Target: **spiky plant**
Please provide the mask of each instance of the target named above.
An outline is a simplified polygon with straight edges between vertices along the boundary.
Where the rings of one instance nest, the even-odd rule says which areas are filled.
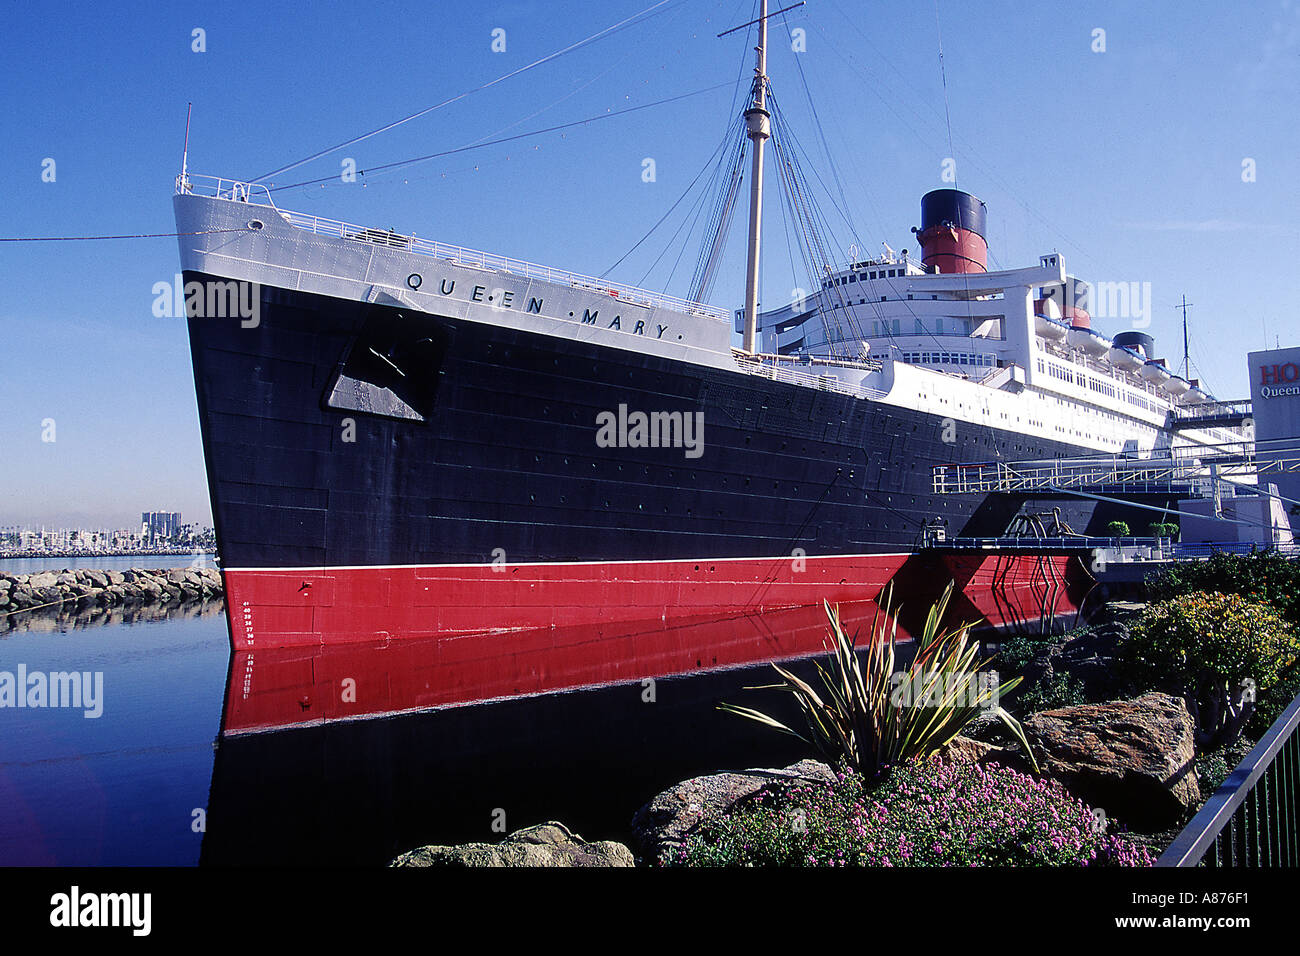
[[[952,741],[977,714],[992,710],[1017,738],[1036,771],[1037,765],[1019,722],[996,702],[1001,694],[1017,686],[1022,678],[1016,677],[999,685],[979,678],[988,661],[976,662],[978,645],[970,639],[968,624],[949,631],[940,627],[954,587],[950,581],[939,601],[931,607],[910,665],[900,670],[895,670],[897,619],[891,612],[891,589],[886,590],[884,602],[876,611],[864,670],[857,651],[857,639],[847,636],[837,610],[824,602],[831,629],[827,641],[832,666],[815,665],[825,690],[823,694],[785,668],[773,664],[783,683],[748,689],[776,689],[791,693],[807,724],[807,736],[756,709],[724,703],[719,708],[793,736],[816,748],[828,762],[844,761],[870,781],[879,782],[902,762],[933,754]]]

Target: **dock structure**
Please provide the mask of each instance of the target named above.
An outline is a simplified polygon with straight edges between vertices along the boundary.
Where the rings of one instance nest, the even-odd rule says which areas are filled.
[[[1254,419],[1251,399],[1221,401],[1216,400],[1179,406],[1171,410],[1170,427],[1175,430],[1253,426]]]
[[[1143,458],[1118,455],[1068,459],[1014,461],[996,461],[938,466],[933,471],[933,487],[935,494],[979,494],[1039,492],[1112,493],[1131,494],[1154,493],[1182,494],[1191,497],[1211,497],[1219,480],[1237,484],[1253,484],[1261,477],[1300,471],[1300,442],[1273,443],[1266,449],[1257,448],[1254,441],[1217,445],[1174,448],[1170,453]]]

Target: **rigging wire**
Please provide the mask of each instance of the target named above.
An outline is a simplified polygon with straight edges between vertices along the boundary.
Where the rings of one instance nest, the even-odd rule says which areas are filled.
[[[715,166],[716,159],[725,149],[727,141],[731,134],[730,129],[728,133],[714,150],[701,168],[682,193],[672,204],[660,219],[653,225],[615,262],[599,274],[599,278],[605,278],[643,244],[670,217],[673,212],[692,191],[706,171]]]
[[[313,161],[338,150],[381,134],[519,75],[620,31],[636,23],[665,12],[662,8],[669,4],[671,0],[660,0],[649,7],[615,24],[570,45],[487,82],[381,127],[315,153],[299,161],[283,166],[257,177],[249,182],[256,182],[288,171]],[[676,0],[668,10],[687,1]]]
[[[358,170],[361,175],[390,171],[434,159],[571,128],[632,113],[721,89],[730,84],[718,84],[713,86],[699,89],[648,103],[595,115],[586,118],[497,139],[459,147],[372,167],[368,170]],[[337,180],[337,173],[329,176],[290,184],[267,186],[268,191],[279,191],[329,182]]]
[[[158,238],[168,238],[248,231],[242,228],[226,229],[207,230],[192,232],[183,232],[138,234],[46,237],[0,237],[0,242],[92,241]]]

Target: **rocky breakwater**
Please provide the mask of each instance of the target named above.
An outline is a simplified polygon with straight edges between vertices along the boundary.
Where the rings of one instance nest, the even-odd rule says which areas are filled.
[[[76,608],[182,604],[223,597],[223,585],[219,570],[208,568],[133,570],[124,571],[91,569],[48,571],[29,574],[0,574],[0,615],[11,616],[16,612],[35,612],[65,608],[70,605]]]

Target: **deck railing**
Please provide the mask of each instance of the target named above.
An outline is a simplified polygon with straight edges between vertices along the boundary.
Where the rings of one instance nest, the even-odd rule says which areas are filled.
[[[728,310],[656,292],[517,259],[399,233],[281,209],[274,204],[268,186],[206,176],[188,176],[177,179],[177,192],[242,202],[273,209],[283,220],[296,228],[319,235],[365,242],[380,246],[399,249],[448,261],[452,263],[558,284],[606,295],[624,302],[651,308],[661,307],[685,314],[724,320],[730,319]]]
[[[1300,733],[1300,700],[1298,696],[1157,861],[1158,867],[1248,867],[1300,865]]]

